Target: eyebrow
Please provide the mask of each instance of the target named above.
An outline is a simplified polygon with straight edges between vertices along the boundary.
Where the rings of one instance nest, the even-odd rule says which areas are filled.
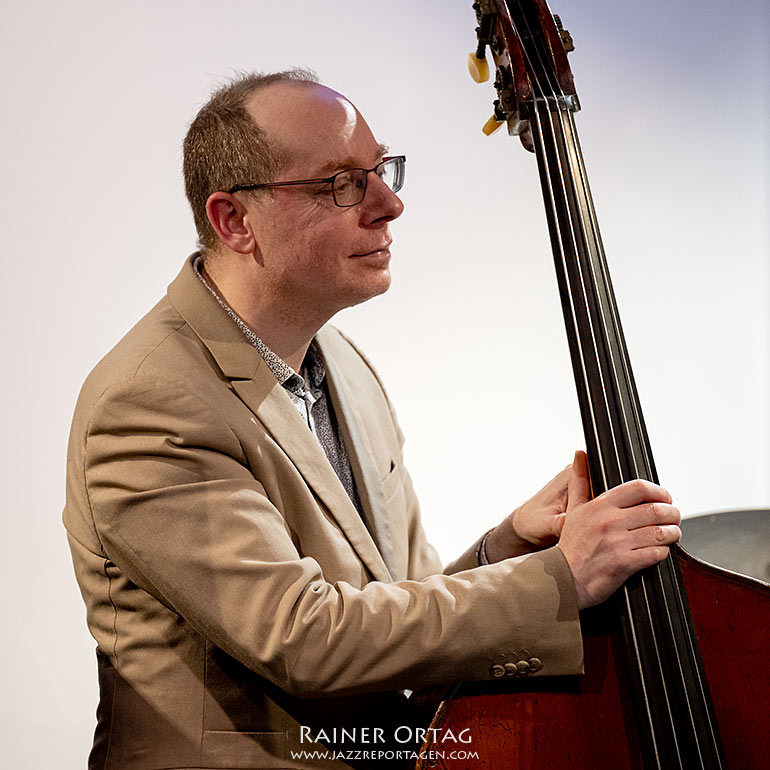
[[[323,165],[318,171],[316,178],[326,177],[332,174],[336,171],[340,171],[352,168],[359,168],[360,159],[347,157],[343,159],[330,162]],[[388,151],[388,146],[382,143],[378,143],[377,147],[378,157],[381,159]]]

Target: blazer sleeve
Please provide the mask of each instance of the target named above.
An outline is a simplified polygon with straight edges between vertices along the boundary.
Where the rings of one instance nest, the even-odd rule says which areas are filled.
[[[360,589],[346,582],[328,583],[317,560],[298,553],[284,518],[258,481],[259,469],[250,468],[235,432],[200,396],[179,383],[139,376],[111,388],[99,399],[92,413],[86,438],[84,471],[90,511],[105,554],[138,586],[186,620],[200,634],[261,675],[293,694],[303,696],[419,686],[457,680],[483,680],[492,676],[494,666],[517,660],[523,654],[538,657],[544,665],[536,675],[574,674],[583,670],[580,626],[570,571],[558,548],[449,576],[440,574],[392,583],[371,582]],[[411,534],[425,564],[415,566],[415,572],[425,572],[431,559],[420,527]]]

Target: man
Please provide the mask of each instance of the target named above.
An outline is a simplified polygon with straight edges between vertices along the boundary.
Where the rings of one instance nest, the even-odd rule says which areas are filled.
[[[402,437],[378,377],[358,350],[327,322],[336,312],[388,290],[391,222],[401,214],[402,159],[388,157],[353,104],[302,71],[241,78],[214,95],[195,118],[185,141],[185,180],[203,250],[185,265],[165,296],[98,365],[84,386],[72,426],[65,521],[97,651],[101,696],[90,769],[343,767],[378,760],[377,751],[407,742],[414,722],[402,690],[458,680],[485,680],[523,670],[531,677],[580,673],[582,653],[578,610],[603,600],[636,570],[659,561],[679,535],[679,514],[665,489],[634,481],[589,502],[584,455],[442,572],[421,527],[416,499],[401,457]],[[363,749],[364,754],[331,754],[318,739],[335,750]]]

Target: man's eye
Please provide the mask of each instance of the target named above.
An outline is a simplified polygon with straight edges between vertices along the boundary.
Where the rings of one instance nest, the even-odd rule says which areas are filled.
[[[342,174],[344,175],[337,176],[334,184],[334,188],[337,193],[343,193],[349,190],[352,184],[350,176],[347,174]]]

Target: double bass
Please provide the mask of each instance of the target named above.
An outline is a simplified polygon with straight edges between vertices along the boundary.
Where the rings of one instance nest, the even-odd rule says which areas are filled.
[[[442,746],[427,740],[417,767],[453,770],[569,768],[573,770],[761,770],[770,764],[770,585],[702,563],[675,545],[666,560],[633,576],[607,603],[581,613],[586,674],[573,677],[526,677],[516,666],[500,667],[500,682],[454,685],[440,704],[427,735],[472,733],[472,752],[458,752],[456,760]],[[575,124],[579,101],[567,59],[573,40],[543,0],[476,0],[478,46],[468,62],[475,80],[488,78],[487,50],[493,61],[496,98],[486,134],[503,125],[536,156],[586,444],[593,496],[636,477],[659,482],[624,339]]]

